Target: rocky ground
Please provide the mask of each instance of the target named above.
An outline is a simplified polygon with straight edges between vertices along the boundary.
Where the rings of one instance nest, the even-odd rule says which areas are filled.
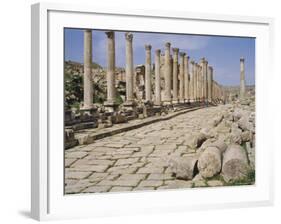
[[[223,186],[246,184],[254,184],[255,178],[255,116],[253,100],[246,100],[241,102],[205,108],[183,114],[169,120],[163,121],[101,139],[89,145],[80,145],[65,151],[65,194],[147,190]]]

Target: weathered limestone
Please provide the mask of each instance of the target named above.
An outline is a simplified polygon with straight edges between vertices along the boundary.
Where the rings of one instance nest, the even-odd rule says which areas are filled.
[[[170,159],[169,164],[170,167],[173,174],[174,175],[175,175],[177,179],[190,180],[197,174],[197,163],[198,159],[197,155],[191,155],[193,156],[183,157],[179,157]]]
[[[179,87],[179,99],[180,103],[184,103],[184,58],[185,54],[186,53],[182,52],[180,54],[180,66],[179,81],[180,82]]]
[[[210,66],[208,66],[208,72],[207,74],[208,78],[207,76],[208,86],[208,101],[209,103],[212,102],[212,93],[213,77],[213,68]]]
[[[164,105],[170,105],[171,103],[171,80],[170,57],[170,47],[171,45],[168,41],[165,45],[165,66],[164,75],[165,83],[164,96],[163,101]]]
[[[197,64],[195,61],[193,68],[194,81],[193,79],[194,83],[193,87],[194,97],[194,101],[197,102],[198,100],[198,73],[197,75],[198,71],[197,73],[198,68]]]
[[[228,181],[233,181],[246,177],[249,170],[249,166],[248,164],[246,151],[239,145],[229,145],[227,149],[223,156],[222,173],[225,181],[230,182]]]
[[[189,90],[189,94],[190,102],[194,102],[195,101],[194,98],[194,62],[195,61],[191,60],[191,73],[189,86],[190,86]]]
[[[189,56],[184,56],[184,96],[185,102],[189,102]]]
[[[221,151],[216,147],[214,147],[210,146],[206,148],[200,156],[198,162],[198,168],[200,173],[202,177],[207,178],[208,178],[212,177],[220,172],[221,168],[222,161],[221,160]]]
[[[160,104],[161,106],[161,87],[160,70],[160,49],[157,49],[155,52],[155,100],[154,104],[159,106]]]
[[[110,112],[113,112],[116,108],[117,107],[116,100],[115,78],[115,34],[113,31],[109,31],[104,33],[107,35],[107,100],[104,104],[105,108]]]
[[[133,63],[133,46],[132,48],[133,34],[128,32],[126,34],[125,32],[126,46],[126,101],[124,105],[127,106],[133,106],[134,102],[133,95],[133,80],[134,76],[133,72],[134,68]]]
[[[203,92],[202,97],[204,102],[207,102],[208,96],[208,84],[207,79],[208,81],[207,75],[208,65],[208,61],[205,60],[205,58],[202,58],[201,61],[202,65],[201,63],[202,69],[202,80],[203,78],[202,83],[203,85],[202,90],[203,88],[202,94]]]
[[[244,99],[245,95],[245,66],[244,62],[245,62],[244,58],[240,58],[240,98],[243,99]]]
[[[145,45],[145,56],[146,54],[145,63],[145,98],[146,102],[150,102],[152,98],[151,95],[151,45]]]
[[[90,30],[85,30],[84,33],[84,81],[83,85],[84,91],[84,100],[83,109],[87,110],[93,108],[93,93],[92,74],[91,75],[92,67],[92,31]]]
[[[180,49],[176,48],[171,49],[173,50],[173,103],[178,103],[178,56],[179,50]]]

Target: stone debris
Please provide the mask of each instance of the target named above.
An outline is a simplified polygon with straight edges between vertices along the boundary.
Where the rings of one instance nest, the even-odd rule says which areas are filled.
[[[222,174],[224,178],[224,180],[228,182],[238,180],[246,177],[249,171],[249,167],[248,163],[247,154],[245,150],[239,145],[229,145],[226,151],[223,155]]]
[[[198,172],[197,164],[198,160],[198,156],[196,155],[191,155],[193,156],[183,157],[173,158],[169,161],[169,165],[171,168],[172,173],[176,176],[177,179],[190,180],[194,179],[193,178]]]
[[[203,151],[199,158],[198,163],[198,169],[200,173],[203,178],[209,178],[214,176],[220,172],[221,170],[221,166],[222,162],[221,157],[221,151],[216,147],[209,146]]]

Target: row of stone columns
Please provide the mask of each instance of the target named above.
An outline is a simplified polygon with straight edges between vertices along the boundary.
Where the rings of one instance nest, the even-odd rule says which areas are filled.
[[[155,49],[155,78],[154,101],[154,105],[167,105],[180,103],[201,101],[202,102],[212,102],[217,97],[221,97],[221,88],[217,83],[213,81],[213,68],[209,66],[207,61],[203,58],[201,59],[199,64],[191,60],[189,63],[189,57],[183,52],[179,52],[179,48],[173,48],[172,51],[173,55],[171,57],[171,45],[168,41],[165,45],[164,60],[164,92],[163,99],[161,99],[160,55],[160,49]],[[113,31],[105,32],[107,39],[107,99],[104,105],[109,111],[114,111],[116,105],[115,70],[115,35]],[[84,109],[91,109],[93,106],[93,91],[91,74],[92,58],[92,34],[91,30],[85,30],[84,35]],[[126,101],[123,106],[133,107],[134,103],[134,73],[133,50],[133,37],[132,33],[125,33],[126,47]],[[148,43],[145,47],[145,102],[152,102],[152,92],[151,49],[153,48]]]

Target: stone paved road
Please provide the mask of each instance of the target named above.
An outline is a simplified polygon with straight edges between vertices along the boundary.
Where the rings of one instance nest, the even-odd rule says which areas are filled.
[[[206,108],[184,114],[166,121],[159,122],[126,132],[98,140],[91,144],[79,146],[73,148],[65,151],[65,194],[82,193],[115,192],[120,191],[145,190],[170,189],[177,188],[193,187],[214,186],[223,185],[220,181],[216,180],[208,181],[192,181],[178,180],[174,178],[168,165],[168,160],[170,156],[188,156],[196,151],[188,147],[186,140],[186,136],[191,133],[200,129],[219,112],[225,107],[219,105],[218,107]]]

